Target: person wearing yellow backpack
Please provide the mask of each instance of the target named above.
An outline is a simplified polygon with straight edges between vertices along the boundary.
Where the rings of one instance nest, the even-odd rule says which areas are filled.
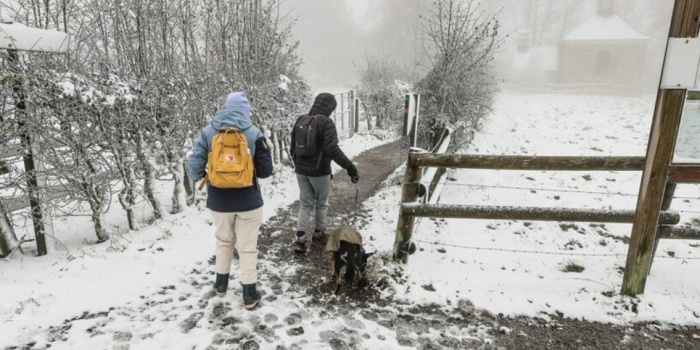
[[[257,289],[258,235],[262,219],[263,200],[257,178],[267,178],[272,174],[273,165],[269,147],[261,130],[255,126],[250,118],[250,104],[244,92],[233,92],[228,95],[224,106],[217,111],[210,124],[203,128],[193,147],[192,154],[188,157],[187,172],[189,177],[195,181],[207,181],[207,200],[206,205],[211,211],[216,230],[215,266],[216,278],[214,288],[218,296],[224,296],[227,291],[234,248],[238,251],[240,276],[245,309],[253,309],[261,302],[261,295]],[[230,175],[240,170],[240,174]]]

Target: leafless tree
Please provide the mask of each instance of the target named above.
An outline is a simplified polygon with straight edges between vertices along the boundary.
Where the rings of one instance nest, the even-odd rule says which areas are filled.
[[[452,150],[458,149],[470,142],[474,132],[480,129],[483,118],[489,113],[497,87],[491,64],[502,38],[499,34],[498,13],[489,14],[478,10],[475,1],[439,0],[434,2],[431,13],[424,22],[428,43],[428,49],[432,66],[427,76],[418,83],[418,89],[421,94],[421,130],[425,130],[420,137],[427,148],[431,147],[444,128],[451,128],[453,132]]]
[[[290,30],[295,20],[280,15],[278,0],[233,1],[145,0],[57,0],[18,0],[2,6],[18,21],[36,27],[64,30],[72,34],[71,52],[64,61],[33,54],[31,61],[33,73],[29,83],[31,128],[47,142],[41,160],[50,172],[46,175],[53,183],[64,183],[72,198],[88,203],[99,242],[110,238],[103,219],[111,195],[117,195],[132,230],[140,228],[134,207],[140,200],[149,203],[154,219],[162,218],[164,213],[156,192],[158,180],[172,182],[171,212],[179,212],[187,205],[184,191],[192,192],[185,179],[184,161],[199,130],[205,125],[230,91],[241,90],[247,93],[251,101],[254,121],[273,138],[280,163],[291,120],[309,105],[309,89],[297,73],[300,61],[296,54],[298,43],[292,39]]]
[[[393,61],[367,57],[365,66],[360,69],[360,79],[358,89],[358,96],[365,103],[367,110],[371,115],[376,116],[376,128],[383,129],[395,125],[401,125],[400,121],[395,118],[398,114],[395,112],[403,107],[403,99],[405,95],[411,88],[408,82],[409,77],[402,73],[407,71],[404,67]]]

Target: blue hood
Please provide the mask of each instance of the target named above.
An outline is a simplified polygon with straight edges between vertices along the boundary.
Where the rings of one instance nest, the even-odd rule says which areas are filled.
[[[234,92],[227,95],[226,101],[224,106],[228,107],[229,106],[238,106],[244,110],[245,114],[250,115],[250,105],[247,97],[244,92]]]

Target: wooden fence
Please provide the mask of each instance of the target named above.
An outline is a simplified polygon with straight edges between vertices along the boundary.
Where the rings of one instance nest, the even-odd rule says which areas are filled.
[[[355,90],[348,91],[334,94],[338,105],[331,116],[337,128],[339,140],[346,139],[352,137],[355,133],[368,130],[371,124],[370,117],[365,111],[361,102],[356,96]]]
[[[570,221],[626,223],[634,223],[636,216],[636,210],[612,210],[570,209],[539,207],[498,206],[476,205],[447,205],[430,203],[420,199],[426,192],[423,186],[422,176],[426,167],[468,169],[565,171],[642,171],[645,165],[645,157],[568,157],[464,155],[450,155],[427,153],[412,150],[409,154],[403,188],[400,213],[398,219],[394,255],[397,260],[406,263],[411,252],[415,251],[415,246],[411,241],[416,217],[466,218],[477,219],[521,220]],[[684,182],[679,174],[667,183],[658,223],[655,248],[660,239],[700,239],[700,230],[693,228],[674,226],[680,222],[680,214],[669,210],[677,182]],[[683,172],[676,170],[678,174]]]

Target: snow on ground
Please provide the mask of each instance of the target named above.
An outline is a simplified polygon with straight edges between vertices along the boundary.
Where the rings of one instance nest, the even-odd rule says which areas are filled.
[[[633,299],[619,294],[631,225],[578,223],[423,219],[417,223],[414,238],[420,250],[410,258],[402,273],[405,284],[392,284],[384,293],[413,304],[434,303],[452,308],[469,301],[478,308],[507,315],[536,315],[560,313],[567,317],[616,323],[647,320],[698,325],[700,305],[700,282],[695,276],[700,267],[700,251],[695,241],[661,241],[644,295]],[[86,217],[57,218],[53,221],[60,244],[47,257],[16,256],[0,263],[0,329],[0,348],[36,341],[35,349],[46,345],[45,330],[84,313],[100,313],[115,307],[108,323],[99,319],[75,321],[64,343],[54,343],[51,348],[106,348],[140,333],[131,348],[205,348],[212,340],[207,328],[193,328],[186,335],[181,328],[201,318],[210,318],[240,307],[236,302],[215,302],[198,312],[196,306],[200,286],[211,281],[200,278],[209,268],[204,262],[213,252],[214,243],[209,212],[200,208],[190,208],[136,232],[129,232],[116,203],[108,219],[114,237],[109,244],[91,245],[94,236]],[[466,153],[550,155],[644,155],[653,108],[654,97],[634,98],[556,95],[522,95],[505,93],[497,100],[495,111]],[[451,170],[440,203],[634,209],[641,174],[637,172],[540,172]],[[346,327],[361,330],[369,335],[360,341],[369,348],[389,348],[398,346],[395,334],[370,319],[349,315],[332,315],[304,311],[301,294],[275,293],[275,284],[262,286],[269,295],[274,293],[278,299],[251,313],[242,312],[239,318],[251,327],[237,331],[274,332],[257,326],[262,324],[304,325],[303,348],[313,348]],[[367,250],[388,253],[392,249],[401,189],[396,178],[403,179],[403,169],[398,169],[382,190],[364,204],[373,216],[361,233],[367,238]],[[264,216],[266,221],[280,208],[291,204],[299,194],[291,169],[282,169],[263,183],[265,201]],[[700,195],[696,186],[685,185],[679,187],[671,209],[678,210],[685,222],[700,215],[695,211]],[[383,142],[370,135],[358,135],[340,144],[350,158]],[[273,266],[262,260],[260,268],[266,277],[288,273],[294,266]],[[161,201],[167,204],[170,186],[164,183]],[[95,329],[114,333],[104,337],[91,334]],[[297,339],[301,336],[290,329],[287,336]],[[229,291],[237,299],[240,288]],[[175,284],[180,297],[172,296]],[[373,270],[382,268],[376,259]],[[132,308],[143,311],[134,316]]]
[[[567,317],[614,323],[652,320],[684,324],[700,324],[700,281],[695,277],[700,265],[700,250],[698,242],[685,240],[662,240],[657,251],[644,295],[634,298],[619,296],[632,224],[588,223],[573,223],[448,219],[425,219],[418,219],[413,237],[420,251],[410,257],[405,271],[409,284],[396,287],[395,296],[402,299],[455,305],[461,300],[469,300],[478,308],[508,315],[562,314]],[[497,101],[494,114],[466,152],[471,154],[526,155],[644,156],[654,105],[654,97],[634,98],[558,95],[526,95],[504,94]],[[641,172],[574,172],[451,170],[439,203],[446,204],[502,205],[607,209],[635,209]],[[387,205],[376,209],[372,227],[366,232],[386,232],[392,229],[399,209],[395,205],[400,199],[400,187],[387,187],[375,200]],[[683,185],[678,187],[672,209],[680,212],[682,220],[687,222],[700,216],[697,210],[700,194],[696,185]],[[370,243],[380,250],[391,245],[393,237],[377,235],[377,240]]]

